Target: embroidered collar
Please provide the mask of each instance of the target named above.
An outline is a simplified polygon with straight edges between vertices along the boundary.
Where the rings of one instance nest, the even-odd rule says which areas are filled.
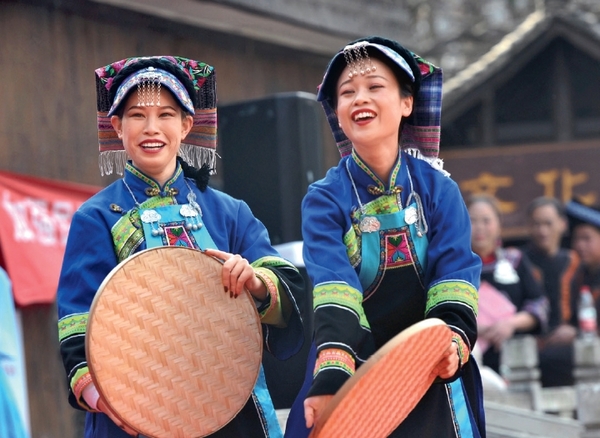
[[[183,190],[182,181],[178,181],[183,173],[181,166],[177,163],[176,171],[172,177],[161,187],[155,180],[141,172],[140,170],[133,166],[130,161],[126,163],[125,170],[123,177],[125,183],[135,191],[142,191],[149,197],[160,196],[164,197],[169,196],[175,196]]]
[[[401,193],[402,189],[398,182],[402,162],[401,157],[401,153],[399,152],[397,161],[390,174],[389,184],[387,189],[386,186],[381,180],[368,166],[353,149],[351,157],[353,162],[368,175],[374,184],[367,185],[367,190],[373,195],[377,196],[387,194],[397,194]]]

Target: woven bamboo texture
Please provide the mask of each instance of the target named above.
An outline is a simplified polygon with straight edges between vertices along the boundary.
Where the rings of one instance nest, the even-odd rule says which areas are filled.
[[[451,330],[440,319],[426,319],[406,329],[389,341],[367,360],[333,397],[320,416],[309,438],[328,438],[336,436],[347,438],[386,438],[393,432],[415,407],[433,382],[434,378],[429,375],[450,345],[452,337]]]
[[[259,317],[250,295],[246,293],[234,299],[224,292],[221,276],[222,264],[197,250],[174,247],[163,247],[143,251],[124,261],[109,274],[101,286],[91,307],[86,343],[88,363],[92,377],[104,402],[123,423],[148,437],[165,438],[201,437],[213,433],[229,422],[245,405],[257,380],[262,356],[262,337]]]

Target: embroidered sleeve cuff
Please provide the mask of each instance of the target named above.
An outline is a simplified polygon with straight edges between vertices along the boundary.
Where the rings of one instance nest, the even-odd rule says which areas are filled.
[[[322,371],[329,369],[338,369],[345,372],[351,377],[355,372],[355,362],[352,356],[344,350],[338,349],[325,349],[320,351],[316,361],[313,375],[316,376]]]
[[[71,389],[79,405],[84,409],[88,411],[97,412],[92,409],[85,401],[82,395],[83,391],[86,387],[92,383],[91,375],[87,366],[78,370],[75,374],[71,380]]]
[[[470,283],[460,280],[445,280],[431,286],[427,294],[426,308],[425,313],[427,316],[431,310],[440,304],[449,303],[455,303],[468,306],[476,316],[478,312],[478,293],[476,288]]]
[[[274,325],[280,327],[284,327],[285,323],[283,315],[278,285],[279,281],[276,275],[268,269],[259,267],[258,268],[254,268],[255,274],[263,283],[267,289],[267,298],[258,309],[261,320],[262,323]]]
[[[458,352],[461,368],[469,359],[470,355],[470,351],[467,345],[459,334],[453,332],[452,341],[456,343],[458,348]]]
[[[332,395],[336,393],[346,381],[350,377],[355,373],[355,363],[353,357],[344,350],[336,349],[324,349],[319,354],[315,366],[313,384],[307,396],[328,395]]]

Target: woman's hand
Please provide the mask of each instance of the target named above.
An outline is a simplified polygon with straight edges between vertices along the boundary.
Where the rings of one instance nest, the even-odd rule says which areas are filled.
[[[495,346],[495,348],[498,352],[502,347],[502,344],[508,339],[512,338],[515,332],[527,332],[533,330],[538,324],[537,320],[533,315],[526,311],[520,311],[510,317],[500,320],[488,327],[478,327],[478,334]]]
[[[82,392],[82,396],[85,401],[89,407],[93,410],[98,410],[97,404],[100,396],[93,382],[85,386]]]
[[[577,329],[569,324],[563,323],[557,327],[549,334],[545,337],[542,337],[539,342],[540,348],[550,345],[563,345],[571,343],[576,338],[577,334]]]
[[[459,366],[459,362],[458,347],[455,342],[451,342],[451,343],[438,363],[434,368],[431,374],[434,377],[439,377],[442,379],[446,379],[450,378],[455,375],[458,370]]]
[[[329,402],[334,395],[323,395],[321,396],[315,396],[305,399],[304,404],[305,419],[307,428],[312,428],[319,417],[322,413],[325,407]]]
[[[222,274],[222,280],[225,292],[229,292],[231,297],[236,297],[242,293],[245,287],[258,301],[264,301],[267,296],[267,290],[264,284],[260,279],[256,277],[254,270],[248,261],[239,255],[226,252],[214,249],[208,249],[203,252],[210,256],[215,257],[223,261]]]
[[[515,327],[510,318],[500,320],[493,324],[489,326],[480,328],[479,335],[491,343],[497,351],[500,351],[502,345],[505,341],[513,336],[515,331]]]

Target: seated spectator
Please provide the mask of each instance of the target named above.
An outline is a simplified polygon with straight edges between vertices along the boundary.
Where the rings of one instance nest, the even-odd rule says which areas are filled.
[[[547,301],[541,285],[534,276],[532,265],[528,258],[518,248],[502,248],[500,211],[494,198],[486,195],[475,195],[468,201],[468,209],[472,224],[472,250],[481,257],[483,264],[481,278],[478,324],[478,342],[483,352],[483,364],[500,373],[500,350],[504,342],[516,335],[528,333],[535,334],[543,332],[547,323]]]
[[[577,314],[580,292],[583,286],[588,286],[593,295],[598,316],[600,313],[600,232],[600,206],[590,207],[575,200],[567,203],[566,208],[572,239],[572,247],[577,253],[580,259],[580,266],[574,276],[571,286],[571,324],[578,326]]]
[[[570,300],[570,285],[579,263],[579,258],[574,250],[561,247],[561,241],[567,229],[568,223],[564,207],[558,199],[549,197],[538,197],[531,202],[527,210],[531,241],[522,249],[533,264],[543,284],[549,303],[548,333],[539,337],[539,364],[541,372],[541,382],[544,387],[570,385],[574,384],[572,371],[573,363],[573,355],[572,342],[576,335],[576,326],[571,324],[572,312]]]

